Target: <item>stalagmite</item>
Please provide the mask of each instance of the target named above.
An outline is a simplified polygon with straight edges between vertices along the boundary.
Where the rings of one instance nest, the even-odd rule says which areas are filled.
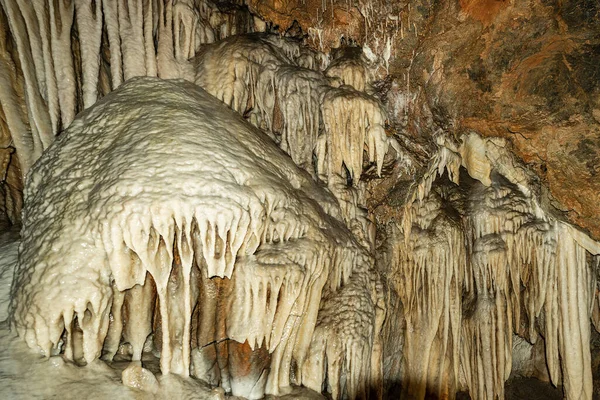
[[[132,364],[123,371],[122,375],[122,379],[125,386],[127,386],[142,390],[142,391],[151,393],[155,395],[158,391],[159,384],[154,375],[147,369],[143,368],[139,365]]]

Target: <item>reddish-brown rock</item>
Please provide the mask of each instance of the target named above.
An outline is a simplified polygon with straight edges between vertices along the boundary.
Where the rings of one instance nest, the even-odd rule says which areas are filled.
[[[458,135],[471,130],[486,136],[502,136],[510,141],[515,154],[535,172],[548,190],[546,205],[600,239],[600,132],[600,4],[592,0],[536,0],[529,2],[487,0],[416,0],[396,5],[402,28],[402,33],[395,32],[390,72],[401,87],[408,88],[413,99],[407,124],[401,125],[396,133],[421,141],[439,129]],[[356,7],[348,7],[336,2],[318,19],[317,8],[323,8],[320,1],[283,0],[264,2],[252,0],[248,2],[253,10],[284,28],[296,19],[305,31],[316,28],[324,28],[327,45],[334,45],[341,35],[355,39],[359,44],[380,34],[380,41],[390,33],[373,30],[365,35],[363,26],[382,26],[388,4],[382,1],[352,2]],[[365,19],[358,9],[375,10]]]

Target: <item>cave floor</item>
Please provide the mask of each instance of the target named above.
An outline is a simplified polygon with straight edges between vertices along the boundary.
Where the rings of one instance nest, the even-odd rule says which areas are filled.
[[[561,387],[554,387],[551,383],[542,381],[535,378],[518,377],[509,379],[505,386],[505,400],[563,400],[563,392]],[[468,393],[462,392],[457,394],[456,400],[470,400],[471,398]]]
[[[555,387],[548,382],[544,382],[534,378],[516,378],[508,382],[505,388],[505,400],[563,400],[563,392],[561,388]]]
[[[37,355],[27,348],[26,344],[8,330],[7,322],[1,322],[0,327],[0,367],[0,398],[5,399],[78,399],[133,399],[137,400],[154,399],[191,399],[195,400],[242,399],[234,396],[223,396],[220,391],[214,391],[207,385],[197,379],[189,378],[181,378],[175,375],[157,375],[159,390],[156,395],[124,386],[121,382],[121,371],[129,365],[129,361],[119,361],[108,364],[99,360],[87,366],[79,366],[70,362],[65,362],[61,356],[55,356],[47,359]],[[322,395],[304,388],[294,388],[290,394],[275,398],[280,399],[296,399],[311,400],[324,399]],[[149,363],[149,369],[153,369],[154,361],[145,359],[144,364]],[[266,399],[276,397],[267,395]]]

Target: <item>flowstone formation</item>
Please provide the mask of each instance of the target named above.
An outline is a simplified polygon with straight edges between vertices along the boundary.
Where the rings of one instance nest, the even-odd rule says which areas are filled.
[[[79,116],[43,155],[31,171],[25,195],[21,254],[12,293],[12,324],[29,345],[46,356],[63,353],[66,359],[90,363],[101,356],[110,361],[126,342],[135,362],[148,346],[160,354],[161,373],[189,374],[222,386],[235,395],[259,399],[265,392],[277,394],[294,382],[320,390],[327,374],[336,397],[365,395],[372,375],[380,375],[380,351],[373,351],[383,321],[377,308],[382,306],[372,259],[344,226],[335,199],[296,166],[261,133],[195,85],[147,78],[130,81]],[[339,352],[323,355],[322,338],[336,342]],[[355,307],[343,309],[335,306],[350,296],[359,301]],[[329,362],[318,369],[303,366]]]

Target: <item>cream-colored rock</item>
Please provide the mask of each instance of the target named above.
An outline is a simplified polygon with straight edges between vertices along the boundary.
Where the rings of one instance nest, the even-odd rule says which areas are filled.
[[[326,137],[326,147],[317,154],[319,175],[327,176],[327,180],[331,181],[333,175],[344,176],[344,168],[348,169],[349,177],[358,184],[363,168],[363,152],[366,147],[369,161],[376,163],[378,173],[380,174],[384,158],[393,139],[387,137],[384,129],[386,116],[385,111],[379,102],[374,98],[364,93],[343,87],[330,89],[326,94],[323,101],[322,111]]]
[[[460,148],[463,165],[467,170],[470,176],[482,182],[484,185],[489,186],[491,183],[490,177],[491,167],[490,163],[486,155],[486,144],[485,140],[475,133],[471,133],[463,138],[463,142]]]
[[[122,383],[126,386],[144,391],[149,393],[156,394],[159,390],[159,385],[158,381],[152,372],[142,367],[140,362],[132,362],[122,373]]]

